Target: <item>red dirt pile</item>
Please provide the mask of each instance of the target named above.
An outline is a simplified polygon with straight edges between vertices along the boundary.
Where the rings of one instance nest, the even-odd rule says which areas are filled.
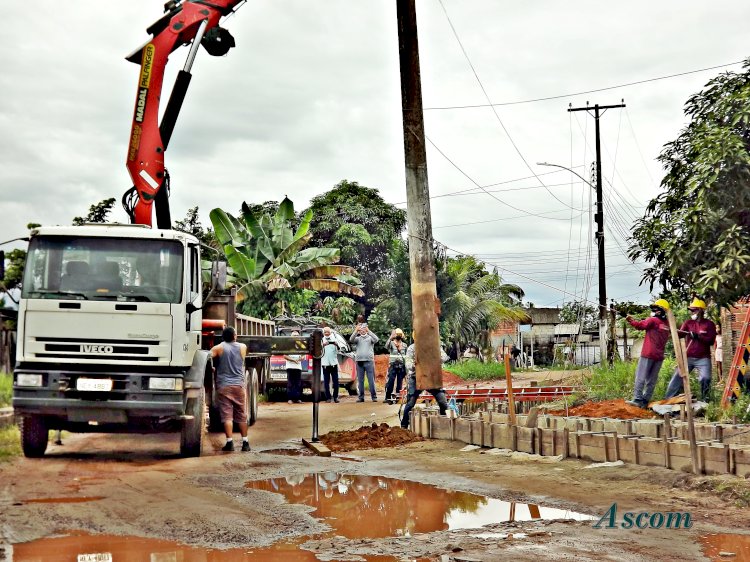
[[[567,416],[578,416],[596,418],[634,419],[651,418],[656,417],[652,411],[636,407],[625,403],[624,399],[618,399],[599,402],[590,402],[568,409]],[[566,416],[566,410],[547,411],[550,415],[561,416]]]
[[[425,440],[422,438],[407,430],[397,427],[391,427],[385,423],[374,423],[370,426],[363,426],[356,430],[344,431],[332,431],[320,437],[321,442],[333,452],[342,452],[365,449],[392,447]]]

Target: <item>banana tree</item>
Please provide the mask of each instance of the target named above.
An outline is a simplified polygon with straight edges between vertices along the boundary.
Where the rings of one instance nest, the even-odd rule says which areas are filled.
[[[338,248],[305,248],[311,239],[310,226],[313,214],[310,209],[302,216],[296,229],[292,228],[292,223],[296,216],[292,201],[285,197],[275,214],[265,213],[254,213],[243,201],[241,217],[235,217],[219,208],[211,210],[210,217],[217,237],[224,251],[231,273],[230,281],[234,283],[241,297],[248,297],[259,291],[268,292],[289,288],[306,289],[359,296],[363,296],[355,270],[347,265],[338,265],[340,253]]]

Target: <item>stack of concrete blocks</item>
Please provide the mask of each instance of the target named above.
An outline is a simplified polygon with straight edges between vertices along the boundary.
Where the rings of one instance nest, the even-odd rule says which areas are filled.
[[[473,416],[453,419],[439,415],[433,410],[414,411],[411,422],[413,431],[423,437],[456,441],[488,448],[500,448],[540,455],[572,457],[598,462],[622,461],[626,463],[662,467],[689,472],[693,471],[686,423],[671,419],[667,428],[663,419],[643,420],[626,420],[603,418],[565,417],[538,415],[536,427],[526,427],[527,415],[516,415],[516,425],[511,425],[508,413],[480,412]],[[750,426],[721,424],[695,423],[700,472],[707,474],[733,474],[750,479]]]

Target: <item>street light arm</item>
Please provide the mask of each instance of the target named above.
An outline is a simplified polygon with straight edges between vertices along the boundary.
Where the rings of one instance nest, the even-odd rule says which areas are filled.
[[[581,175],[577,172],[570,168],[557,164],[542,162],[538,162],[537,165],[551,167],[555,167],[560,168],[566,170],[570,172],[579,178],[585,183],[592,188],[595,189],[597,188],[587,180]]]

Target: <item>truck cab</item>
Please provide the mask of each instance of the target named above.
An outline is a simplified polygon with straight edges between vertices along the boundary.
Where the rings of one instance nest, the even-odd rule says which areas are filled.
[[[23,452],[28,456],[43,456],[50,428],[81,432],[181,432],[181,454],[188,456],[199,456],[203,431],[206,382],[211,380],[211,365],[208,352],[201,349],[202,293],[199,241],[191,235],[171,230],[155,230],[137,225],[89,225],[70,227],[41,227],[31,232],[18,317],[18,340],[12,404],[21,421]]]

